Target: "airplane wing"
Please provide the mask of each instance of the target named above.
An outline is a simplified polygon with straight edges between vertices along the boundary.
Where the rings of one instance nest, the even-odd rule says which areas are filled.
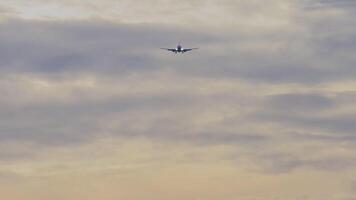
[[[188,49],[184,49],[181,51],[185,52],[197,49],[199,48],[190,48]]]
[[[170,51],[175,53],[177,50],[175,49],[165,48],[161,48],[161,49]]]

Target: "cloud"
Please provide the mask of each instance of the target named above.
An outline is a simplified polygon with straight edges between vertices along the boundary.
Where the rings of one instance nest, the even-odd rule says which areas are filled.
[[[308,0],[303,2],[307,5],[307,8],[318,9],[332,8],[335,9],[352,9],[356,6],[355,1],[351,0]]]
[[[263,171],[262,172],[275,174],[288,173],[295,170],[300,170],[304,168],[309,168],[318,170],[337,171],[343,171],[348,169],[352,169],[355,165],[356,161],[355,157],[349,158],[344,157],[344,158],[337,157],[317,158],[310,159],[308,156],[302,157],[296,157],[295,155],[281,154],[272,154],[270,155],[259,156],[257,160],[256,158],[258,164],[263,166],[259,168]]]
[[[68,22],[10,20],[0,24],[1,58],[1,73],[36,73],[59,74],[98,73],[118,76],[135,73],[168,70],[172,70],[185,76],[239,79],[255,82],[314,84],[332,81],[349,80],[353,79],[355,75],[352,65],[354,60],[351,55],[353,51],[352,41],[355,38],[352,29],[342,41],[339,36],[326,34],[314,27],[301,31],[290,30],[287,26],[272,33],[262,31],[258,33],[252,32],[235,31],[234,34],[223,34],[218,31],[206,29],[199,30],[192,28],[186,28],[154,24],[139,24],[133,25],[100,21],[80,21]],[[199,51],[180,59],[182,57],[168,57],[158,48],[173,46],[180,41],[184,41],[184,45],[201,47]],[[350,49],[339,59],[340,51],[345,51]],[[313,35],[311,39],[306,37],[307,33]]]
[[[14,183],[24,181],[24,177],[22,175],[9,171],[2,171],[1,169],[0,174],[0,182],[6,182],[7,184],[12,183]]]
[[[103,22],[86,23],[85,21],[69,23],[63,22],[44,22],[36,21],[28,22],[16,20],[2,23],[0,31],[1,35],[0,39],[3,44],[0,50],[1,54],[1,71],[9,73],[14,72],[51,73],[71,72],[74,73],[80,71],[115,73],[126,73],[131,71],[150,70],[161,68],[158,64],[158,58],[153,54],[146,54],[150,51],[158,51],[159,47],[165,45],[172,45],[169,41],[181,34],[186,35],[182,39],[190,38],[190,40],[201,41],[211,40],[212,36],[204,36],[187,30],[186,32],[177,30],[167,27],[160,28],[153,26],[149,27],[144,25],[142,26],[118,25]]]
[[[4,2],[5,5],[11,7],[19,12],[18,17],[26,19],[57,20],[99,18],[127,23],[150,23],[169,24],[191,26],[196,26],[198,25],[222,27],[228,25],[251,26],[257,25],[266,27],[266,25],[279,26],[286,23],[289,9],[287,9],[290,1],[273,0],[271,4],[260,6],[259,1],[231,1],[227,0],[223,1],[211,0],[206,1],[198,0],[191,1],[157,0],[144,0],[139,3],[126,0],[119,1],[107,0],[98,2],[90,0],[86,1],[81,0],[71,1],[50,1],[34,0],[29,3],[25,3],[18,1]],[[152,3],[159,5],[161,6],[151,7]],[[262,21],[259,14],[263,14],[264,17]]]
[[[333,132],[330,134],[321,134],[309,133],[301,132],[303,133],[296,132],[290,133],[290,134],[292,138],[300,139],[306,141],[315,141],[334,142],[341,142],[348,143],[346,142],[354,143],[356,140],[356,135],[352,134],[344,134],[346,133],[340,134],[334,134]]]
[[[332,99],[324,96],[321,94],[312,93],[310,94],[304,94],[292,93],[290,94],[283,94],[271,96],[269,100],[269,107],[280,110],[297,111],[316,110],[332,108],[334,105],[334,103]]]
[[[340,173],[354,174],[355,164],[355,80],[354,57],[356,32],[353,15],[347,8],[333,1],[323,2],[329,9],[303,9],[309,2],[275,0],[267,4],[259,0],[248,1],[154,1],[159,7],[151,7],[153,1],[134,2],[128,1],[46,1],[38,0],[25,3],[14,0],[5,4],[16,13],[0,23],[0,113],[0,176],[10,180],[18,175],[28,175],[27,180],[40,179],[54,181],[52,190],[40,188],[52,192],[59,180],[84,182],[83,191],[87,195],[85,176],[105,186],[101,193],[111,194],[106,186],[113,187],[113,195],[121,186],[142,190],[142,195],[150,199],[157,199],[147,194],[147,183],[170,183],[171,194],[176,198],[191,198],[191,190],[186,190],[187,196],[176,195],[176,188],[191,188],[187,181],[198,177],[197,184],[208,199],[221,198],[210,194],[220,191],[224,198],[227,193],[251,198],[256,194],[275,196],[281,192],[280,199],[292,199],[305,189],[307,198],[320,199],[309,188],[319,194],[325,191],[342,197],[345,179]],[[188,47],[199,47],[198,51],[182,55],[175,55],[161,50],[160,47],[173,47],[179,42]],[[74,197],[65,188],[57,193]],[[246,187],[236,194],[236,184]],[[213,190],[223,183],[229,188]],[[12,188],[15,181],[8,185],[6,179],[2,184]],[[91,198],[104,199],[95,195]],[[155,187],[152,194],[158,194]]]
[[[334,96],[332,97],[316,93],[306,94],[300,94],[296,93],[276,95],[268,98],[268,100],[265,104],[265,108],[255,114],[255,117],[260,120],[272,122],[283,125],[286,124],[313,131],[321,131],[325,133],[333,133],[343,137],[354,137],[352,136],[345,136],[344,134],[351,135],[356,131],[354,111],[346,111],[335,113],[338,110],[344,110],[344,107],[348,107],[353,98],[352,91],[350,95],[340,94],[328,94]]]
[[[16,14],[17,14],[14,10],[8,7],[4,6],[0,6],[0,20],[6,19],[7,18],[12,17]]]
[[[256,33],[236,31],[236,35],[224,34],[214,30],[210,31],[155,24],[132,24],[116,23],[99,20],[89,21],[62,21],[10,20],[0,24],[0,40],[3,44],[0,48],[1,65],[0,70],[3,75],[2,90],[9,95],[3,99],[1,134],[3,140],[24,140],[49,145],[62,145],[90,140],[99,136],[104,132],[120,136],[144,136],[154,139],[185,140],[212,144],[257,141],[263,141],[270,136],[262,136],[262,130],[246,131],[236,127],[221,128],[223,124],[230,120],[229,124],[244,123],[252,127],[254,123],[273,121],[287,125],[329,131],[341,131],[349,134],[354,131],[353,113],[346,113],[324,116],[296,114],[290,112],[307,112],[312,110],[316,113],[336,108],[341,103],[322,93],[291,93],[268,96],[263,104],[267,109],[260,110],[258,116],[251,122],[245,122],[243,113],[238,117],[225,117],[211,125],[216,131],[208,131],[204,128],[196,131],[186,131],[195,126],[182,113],[201,104],[200,110],[192,111],[194,117],[202,117],[197,113],[213,105],[233,107],[244,101],[252,102],[254,97],[244,91],[247,100],[240,99],[235,95],[228,95],[212,90],[211,94],[205,95],[195,94],[199,88],[192,89],[186,84],[197,84],[196,80],[203,80],[199,85],[211,84],[212,80],[223,80],[234,86],[234,81],[241,81],[248,85],[262,82],[267,84],[264,90],[279,84],[297,83],[302,85],[317,84],[332,81],[342,81],[353,77],[348,68],[342,66],[336,70],[321,63],[326,55],[319,52],[318,48],[331,40],[312,41],[314,52],[304,52],[309,42],[301,32],[294,33],[287,29],[277,33],[265,32]],[[181,56],[174,56],[158,49],[176,43],[178,38],[183,39],[187,45],[202,47],[199,51]],[[246,108],[259,108],[260,105],[249,103]],[[168,77],[176,82],[167,81],[164,77]],[[266,95],[265,91],[261,91],[261,96]],[[289,40],[297,37],[297,42]],[[164,88],[165,92],[160,92],[159,88]],[[150,85],[144,86],[150,80]],[[348,99],[352,97],[342,97]]]
[[[348,134],[352,134],[356,131],[355,120],[355,115],[351,114],[347,114],[332,116],[308,116],[308,112],[304,114],[289,113],[284,113],[268,113],[270,114],[265,113],[260,115],[257,115],[259,119],[279,123],[283,123],[300,127],[305,127],[315,131],[319,130],[320,131],[325,131],[329,133]]]

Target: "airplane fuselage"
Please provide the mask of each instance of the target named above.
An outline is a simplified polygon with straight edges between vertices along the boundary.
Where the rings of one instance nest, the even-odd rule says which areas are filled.
[[[180,45],[178,45],[176,49],[176,52],[181,53],[183,52],[182,46]]]

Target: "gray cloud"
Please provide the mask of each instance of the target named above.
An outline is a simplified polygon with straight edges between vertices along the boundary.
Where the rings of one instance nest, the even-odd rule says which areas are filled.
[[[275,95],[271,96],[268,102],[269,107],[280,110],[295,111],[305,111],[325,109],[331,108],[335,105],[332,99],[324,96],[321,94],[314,94],[316,93],[308,94],[304,94],[290,93],[292,94],[287,94]]]
[[[331,8],[335,8],[350,9],[355,8],[356,4],[355,1],[351,0],[304,0],[306,1],[302,1],[307,5],[306,7],[310,9],[314,9]]]
[[[293,113],[288,113],[288,110],[283,113],[278,113],[268,112],[261,114],[257,114],[257,118],[262,120],[274,122],[284,124],[294,125],[298,127],[305,127],[309,128],[313,130],[319,130],[333,133],[338,134],[351,134],[355,133],[356,127],[356,122],[354,114],[347,114],[332,116],[309,116],[313,113],[307,112],[303,114]]]
[[[354,99],[353,92],[349,95],[344,94],[334,95],[334,97],[327,97],[324,95],[315,93],[307,94],[285,94],[269,97],[264,106],[264,109],[255,114],[255,117],[259,120],[268,121],[280,124],[287,124],[302,128],[308,128],[313,131],[325,131],[329,133],[334,133],[339,135],[339,136],[352,138],[354,136],[347,136],[355,133],[356,129],[355,113],[351,111],[332,115],[327,113],[338,109],[342,106],[348,105]]]
[[[250,133],[242,133],[236,132],[238,133],[218,132],[213,133],[211,132],[200,132],[196,133],[187,131],[183,133],[179,133],[172,131],[167,131],[147,130],[147,132],[135,133],[131,133],[127,136],[133,137],[132,136],[136,137],[138,136],[143,137],[147,137],[150,139],[172,141],[177,142],[190,143],[200,145],[237,145],[235,144],[244,145],[249,145],[264,142],[270,139],[262,134]]]
[[[77,145],[89,142],[95,139],[104,137],[108,135],[119,138],[132,139],[144,137],[150,140],[170,142],[188,143],[196,145],[236,145],[234,144],[246,145],[264,142],[270,138],[261,134],[252,132],[248,133],[241,131],[227,131],[219,129],[213,132],[203,131],[194,131],[188,114],[179,114],[178,110],[187,111],[197,105],[205,107],[209,106],[209,103],[201,103],[204,96],[181,93],[176,91],[170,95],[166,93],[151,95],[119,96],[112,96],[108,98],[100,99],[95,99],[82,97],[75,101],[71,102],[52,101],[44,102],[8,103],[0,105],[0,141],[5,142],[13,141],[20,142],[27,142],[35,145],[36,149],[44,149],[52,147]],[[35,155],[36,151],[31,150],[26,152],[9,149],[0,153],[0,160],[6,160],[10,157],[14,159],[25,159]],[[137,128],[142,126],[146,128]]]
[[[185,169],[195,174],[199,167],[208,165],[198,176],[197,183],[205,180],[204,174],[212,174],[213,182],[207,184],[209,188],[216,184],[215,180],[234,183],[234,179],[225,176],[251,170],[245,178],[255,177],[253,168],[273,178],[261,183],[255,189],[262,192],[265,183],[289,183],[302,174],[317,172],[315,183],[319,183],[347,170],[351,174],[355,170],[356,115],[354,103],[356,94],[353,88],[356,76],[355,64],[356,32],[352,1],[303,1],[300,8],[289,1],[278,0],[267,4],[261,1],[189,1],[176,4],[171,1],[154,1],[163,4],[151,10],[147,8],[153,1],[143,1],[138,4],[120,0],[118,7],[127,3],[126,11],[120,12],[113,7],[116,23],[98,19],[76,20],[89,15],[91,11],[103,14],[104,18],[110,15],[111,4],[116,1],[109,0],[102,4],[97,1],[51,1],[37,0],[28,10],[19,1],[11,5],[24,12],[17,15],[40,20],[8,19],[0,22],[0,146],[0,177],[2,184],[12,187],[11,181],[23,181],[29,175],[31,180],[46,179],[66,183],[75,173],[81,181],[86,173],[101,181],[99,185],[126,184],[126,180],[136,186],[136,178],[142,180],[142,188],[154,175],[159,181],[170,177],[170,173]],[[175,46],[180,41],[184,46],[201,47],[198,51],[182,55],[175,55],[158,48]],[[302,199],[315,198],[318,192],[307,191],[305,196],[295,189]],[[49,7],[36,16],[30,16],[41,3]],[[337,185],[336,191],[344,192],[341,178],[326,187]],[[149,172],[156,167],[165,168],[161,177]],[[273,194],[273,198],[285,199],[292,189],[277,195]],[[121,177],[120,168],[128,169],[130,174]],[[315,4],[328,9],[304,9]],[[56,13],[47,19],[45,14],[52,8]],[[0,17],[10,15],[7,10],[0,9]],[[79,12],[68,17],[60,11]],[[335,197],[349,197],[335,192]],[[115,173],[117,182],[110,176]],[[230,168],[235,163],[236,171]],[[168,13],[171,17],[161,18]]]
[[[20,151],[20,152],[16,150],[10,149],[12,150],[6,149],[0,153],[0,162],[9,161],[24,159],[26,159],[34,156],[35,155],[31,152],[27,151],[28,152]]]
[[[137,24],[133,25],[112,23],[101,21],[80,21],[68,22],[9,20],[0,24],[0,72],[4,75],[19,75],[23,76],[40,75],[52,81],[55,77],[74,78],[78,75],[93,74],[101,81],[108,77],[120,79],[134,75],[140,75],[134,81],[140,82],[142,77],[152,72],[170,71],[175,77],[185,77],[190,80],[201,78],[222,80],[241,79],[248,83],[265,82],[267,87],[285,83],[314,84],[352,79],[356,71],[349,65],[353,58],[340,59],[336,57],[339,50],[349,49],[351,53],[354,47],[332,34],[322,35],[319,39],[315,37],[309,38],[308,34],[317,35],[321,32],[315,27],[326,26],[325,22],[304,27],[308,31],[294,33],[290,30],[279,30],[275,32],[244,33],[238,31],[226,34],[213,30],[163,26],[156,24]],[[232,103],[233,95],[224,94],[217,100],[212,100],[211,96],[194,95],[194,91],[184,91],[174,90],[170,93],[150,94],[139,94],[131,96],[108,94],[100,100],[93,98],[86,99],[88,93],[78,90],[75,102],[55,101],[43,102],[40,97],[29,103],[17,103],[10,100],[0,106],[0,140],[30,141],[45,146],[80,143],[100,137],[102,133],[123,137],[145,137],[156,140],[187,141],[197,144],[248,144],[268,141],[271,137],[258,131],[235,130],[235,126],[221,128],[226,120],[231,120],[229,125],[244,123],[241,119],[245,117],[251,121],[245,122],[252,127],[271,122],[294,128],[340,133],[335,140],[351,138],[356,129],[354,112],[323,116],[317,114],[335,109],[352,99],[352,95],[332,98],[322,92],[318,93],[291,93],[266,97],[262,103],[265,107],[252,117],[242,115],[239,119],[233,117],[217,122],[211,131],[204,130],[190,131],[194,126],[183,119],[188,115],[175,116],[178,111],[189,111],[200,104],[203,108],[194,112],[211,109],[213,105],[221,105],[227,103],[232,108],[239,105],[239,101]],[[181,56],[175,56],[159,49],[180,41],[188,45],[202,47],[199,51]],[[282,159],[281,168],[296,168],[301,165],[300,161]],[[259,108],[248,98],[256,98],[252,96],[246,98],[248,108]],[[349,30],[347,41],[354,41],[354,31]],[[134,84],[113,81],[112,84]],[[17,152],[8,152],[4,157],[13,155]],[[5,87],[12,87],[14,80]],[[309,161],[307,165],[318,166]],[[137,129],[141,124],[145,130]],[[317,138],[322,142],[326,138]],[[324,49],[331,49],[327,53]],[[206,98],[212,101],[205,102]]]
[[[314,159],[299,157],[293,155],[283,154],[272,154],[270,155],[258,156],[258,162],[261,166],[262,170],[267,173],[277,173],[275,174],[284,173],[288,173],[294,170],[297,170],[301,168],[308,168],[321,170],[334,171],[349,169],[355,166],[356,162],[356,158],[346,158],[334,157]]]
[[[168,108],[171,106],[178,107],[185,104],[190,101],[188,97],[161,95],[163,96],[152,96],[132,98],[126,98],[124,97],[119,99],[113,98],[109,100],[99,101],[92,101],[83,99],[82,101],[75,103],[54,104],[50,103],[32,104],[19,107],[1,107],[1,123],[0,134],[1,140],[7,140],[20,139],[35,141],[49,145],[60,144],[65,144],[92,138],[96,134],[100,133],[100,126],[98,123],[107,116],[117,113],[121,113],[128,110],[138,110],[147,108],[160,110]]]
[[[104,72],[107,74],[114,73],[118,75],[124,73],[145,70],[154,70],[163,67],[159,64],[157,56],[149,52],[159,51],[159,47],[166,45],[172,45],[172,41],[176,42],[178,38],[187,41],[206,42],[214,38],[208,35],[203,35],[194,31],[176,29],[169,27],[154,25],[141,25],[141,26],[117,24],[102,21],[94,22],[79,21],[75,22],[51,22],[11,20],[0,24],[0,40],[2,44],[0,51],[1,59],[1,70],[8,73],[16,71],[21,72],[54,73],[68,73],[88,71],[99,73]]]
[[[251,81],[282,83],[286,82],[307,84],[355,78],[356,72],[351,64],[355,62],[351,56],[339,59],[336,53],[353,49],[352,42],[355,38],[355,31],[349,32],[347,37],[342,40],[336,35],[325,35],[325,31],[319,30],[313,26],[309,30],[313,38],[307,38],[302,33],[294,33],[289,30],[279,30],[275,33],[265,33],[253,34],[238,32],[226,35],[214,30],[197,30],[151,24],[137,25],[116,24],[103,21],[50,22],[11,20],[0,24],[0,41],[2,45],[0,49],[0,70],[4,73],[60,73],[68,74],[88,72],[119,76],[123,74],[166,69],[170,69],[186,76],[192,76],[243,79]],[[159,47],[171,46],[182,40],[186,45],[202,47],[198,53],[181,57],[173,57],[160,51]],[[338,68],[330,68],[330,63]],[[273,47],[271,51],[265,50]]]
[[[300,139],[304,141],[309,141],[336,142],[344,142],[342,143],[348,142],[352,142],[352,143],[356,141],[356,135],[352,134],[343,133],[339,134],[331,133],[333,134],[321,134],[309,133],[301,132],[303,133],[297,132],[293,132],[289,134],[291,135],[290,136],[295,139]]]
[[[354,180],[350,182],[352,183],[349,185],[351,185],[350,188],[351,191],[354,195],[356,192],[355,193],[356,190],[356,181]],[[356,199],[356,198],[352,199],[353,198],[349,198],[353,200]]]

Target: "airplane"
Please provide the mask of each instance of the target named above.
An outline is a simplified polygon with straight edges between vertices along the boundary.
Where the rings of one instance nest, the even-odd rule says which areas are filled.
[[[176,54],[178,53],[182,53],[182,54],[189,51],[194,50],[199,48],[190,48],[184,49],[179,43],[175,49],[167,48],[160,48],[162,49],[170,51]]]

